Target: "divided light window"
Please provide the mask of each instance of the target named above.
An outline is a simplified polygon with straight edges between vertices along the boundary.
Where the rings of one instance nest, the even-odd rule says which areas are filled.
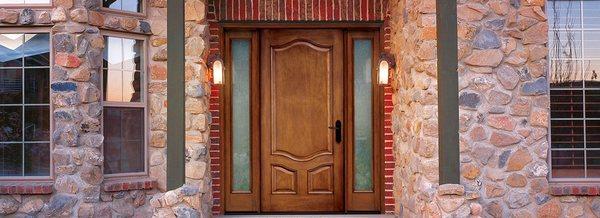
[[[146,170],[146,122],[145,71],[145,41],[141,39],[106,36],[103,63],[103,97],[104,109],[103,113],[104,153],[105,158],[104,169],[105,174],[144,174]]]
[[[576,1],[556,0],[547,2],[550,29],[548,46],[549,50],[551,113],[551,153],[552,179],[557,180],[600,179],[600,80],[599,76],[600,72],[600,19],[597,15],[600,10],[600,0]]]
[[[50,60],[49,33],[11,33],[9,34],[0,34],[0,177],[50,177],[50,127],[49,78]]]
[[[138,13],[142,13],[143,11],[143,0],[102,0],[103,2],[103,7],[112,9],[125,11]]]

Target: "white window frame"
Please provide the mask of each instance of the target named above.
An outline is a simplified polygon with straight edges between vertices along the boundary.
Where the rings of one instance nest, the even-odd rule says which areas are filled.
[[[40,143],[49,143],[49,154],[48,152],[50,162],[48,163],[49,171],[49,176],[12,176],[0,177],[0,182],[11,181],[51,181],[54,177],[54,172],[53,157],[52,152],[54,148],[53,138],[52,135],[54,131],[54,119],[53,114],[54,108],[52,104],[53,100],[51,96],[51,87],[48,91],[49,103],[47,104],[17,104],[14,106],[34,105],[49,106],[49,141],[37,142]],[[49,83],[53,82],[52,81],[52,69],[54,62],[53,48],[52,43],[53,35],[50,28],[45,27],[27,28],[15,27],[17,28],[0,28],[0,34],[7,34],[11,33],[22,34],[45,33],[49,35],[49,52],[50,50],[49,61],[50,61],[48,66],[49,70]],[[24,124],[24,110],[21,120]],[[17,143],[26,143],[22,140],[21,142],[14,142]],[[24,70],[24,67],[19,68]],[[25,135],[24,131],[22,134]],[[24,90],[24,85],[22,85]],[[24,99],[24,92],[23,97]]]
[[[576,91],[582,91],[582,118],[555,118],[549,117],[550,121],[548,128],[548,140],[549,144],[548,149],[548,155],[547,162],[549,166],[548,179],[550,183],[579,183],[600,182],[600,177],[587,177],[587,151],[600,151],[600,148],[587,148],[586,120],[600,120],[600,117],[596,118],[586,118],[586,108],[585,93],[586,90],[600,90],[600,88],[585,88],[585,82],[582,81],[582,86],[577,88],[553,88],[550,86],[553,72],[552,65],[552,61],[573,61],[578,64],[582,74],[583,81],[586,79],[585,74],[586,70],[584,62],[587,61],[598,61],[600,58],[585,58],[585,31],[600,31],[600,28],[584,28],[584,12],[583,2],[586,0],[570,0],[575,4],[579,4],[580,15],[578,23],[581,27],[567,29],[563,28],[554,28],[553,24],[548,19],[548,33],[549,37],[548,46],[552,38],[555,31],[564,32],[569,31],[573,31],[581,33],[581,49],[580,54],[577,54],[578,57],[565,58],[558,57],[556,58],[552,56],[552,48],[548,47],[548,61],[547,66],[548,72],[547,76],[548,84],[548,96],[551,100],[551,90]],[[583,121],[583,148],[552,148],[552,142],[551,133],[553,120],[574,121]],[[584,151],[583,160],[584,164],[583,168],[584,172],[584,177],[564,178],[554,178],[552,173],[553,169],[552,162],[552,151]],[[547,0],[546,13],[548,15],[553,15],[554,13],[549,5],[555,0]],[[552,110],[550,109],[550,115]]]
[[[149,170],[148,143],[150,135],[149,127],[148,93],[149,66],[148,63],[148,37],[144,35],[119,32],[103,30],[101,33],[104,39],[107,37],[112,37],[139,40],[143,41],[142,45],[141,58],[142,56],[140,71],[141,71],[142,89],[141,95],[142,101],[140,102],[124,102],[104,101],[104,66],[100,71],[100,80],[101,100],[103,108],[101,124],[101,131],[104,136],[104,108],[107,107],[136,108],[144,108],[144,155],[144,171],[142,172],[108,174],[104,173],[104,163],[102,166],[104,177],[108,179],[114,178],[133,177],[143,177],[149,175]],[[101,151],[104,156],[104,143]]]
[[[6,4],[0,3],[0,8],[22,8],[26,7],[41,8],[49,8],[53,6],[53,0],[47,0],[50,2],[46,3],[10,3]]]

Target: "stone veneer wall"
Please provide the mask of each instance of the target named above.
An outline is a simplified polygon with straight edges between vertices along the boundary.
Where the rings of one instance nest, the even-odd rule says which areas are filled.
[[[465,190],[465,187],[457,184],[439,186],[439,181],[437,99],[437,48],[435,4],[435,0],[394,0],[389,2],[391,35],[391,53],[395,55],[397,63],[396,71],[393,75],[393,94],[392,129],[394,133],[394,152],[396,160],[394,174],[394,194],[396,205],[396,214],[405,217],[432,217],[447,216],[466,217],[472,214],[476,216],[481,215],[481,205],[470,202],[478,196],[476,192]]]
[[[210,115],[207,108],[210,89],[206,75],[207,31],[205,0],[186,0],[186,65],[185,70],[186,78],[186,185],[176,190],[166,192],[166,118],[167,102],[166,95],[167,61],[166,42],[166,0],[147,0],[146,16],[137,16],[101,10],[101,0],[54,0],[52,7],[31,9],[27,8],[0,8],[0,27],[31,27],[51,28],[54,64],[51,71],[51,102],[53,109],[51,117],[54,123],[52,138],[53,181],[29,183],[25,182],[0,182],[0,216],[99,217],[121,216],[128,217],[166,217],[183,216],[188,217],[211,216],[212,201],[208,165],[210,159],[207,149]],[[148,142],[149,176],[145,178],[105,179],[101,168],[104,158],[101,151],[103,140],[101,129],[102,104],[100,100],[100,76],[104,43],[102,30],[135,33],[148,36],[148,128],[150,132]]]
[[[435,0],[394,0],[390,4],[392,35],[392,52],[396,55],[398,67],[394,79],[394,107],[393,116],[394,146],[396,165],[394,188],[397,205],[396,214],[411,217],[415,216],[436,217],[449,215],[466,216],[503,217],[584,217],[600,216],[600,198],[588,196],[598,194],[596,185],[582,188],[549,184],[547,177],[549,169],[547,162],[548,154],[549,96],[547,80],[548,27],[543,0],[458,0],[459,78],[461,184],[438,186],[438,170],[437,129],[437,110],[435,12]]]
[[[551,194],[548,179],[549,166],[547,162],[549,145],[548,136],[549,114],[548,67],[547,58],[548,26],[544,0],[501,0],[483,1],[469,0],[460,2],[458,6],[460,52],[459,70],[460,84],[459,101],[460,105],[461,157],[461,182],[467,189],[478,192],[482,198],[476,200],[482,204],[486,215],[494,217],[570,217],[599,215],[600,199],[588,197],[574,196],[557,197]]]

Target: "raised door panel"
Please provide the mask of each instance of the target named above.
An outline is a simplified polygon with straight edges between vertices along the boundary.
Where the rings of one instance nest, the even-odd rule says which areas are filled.
[[[265,212],[296,212],[323,211],[334,212],[343,210],[343,145],[335,141],[335,130],[330,128],[338,120],[343,119],[343,61],[342,32],[337,30],[264,30],[261,39],[262,49],[261,80],[261,153],[262,183],[261,210]]]
[[[319,156],[332,154],[332,135],[328,129],[329,125],[334,122],[332,116],[333,108],[331,76],[332,48],[328,47],[320,47],[307,41],[295,41],[282,46],[272,47],[271,56],[271,105],[273,109],[271,114],[273,125],[271,129],[271,136],[272,154],[288,157],[292,160],[303,162],[309,161]]]
[[[314,169],[308,170],[308,178],[307,183],[308,189],[308,193],[313,194],[331,194],[334,192],[333,187],[333,182],[334,174],[332,165],[326,165],[324,166],[320,166]]]
[[[297,192],[296,183],[297,179],[297,175],[296,171],[287,169],[285,167],[277,166],[272,166],[272,187],[271,194],[296,194]]]

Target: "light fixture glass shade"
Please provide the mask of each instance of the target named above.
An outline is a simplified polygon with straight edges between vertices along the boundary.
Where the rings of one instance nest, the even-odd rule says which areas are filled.
[[[221,60],[217,60],[213,62],[212,66],[213,80],[214,84],[223,84],[223,64]]]
[[[381,85],[387,85],[389,82],[389,63],[385,60],[381,60],[379,64],[379,70],[378,79],[378,83]]]

